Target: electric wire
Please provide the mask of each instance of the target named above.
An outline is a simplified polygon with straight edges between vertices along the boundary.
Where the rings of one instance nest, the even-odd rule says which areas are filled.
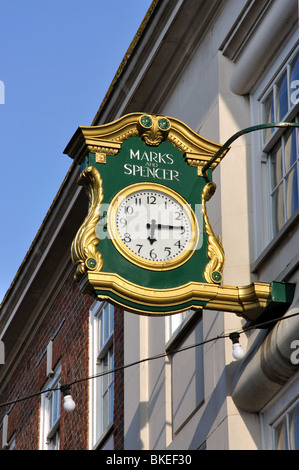
[[[66,387],[70,388],[72,386],[79,383],[109,375],[143,363],[171,356],[175,354],[214,342],[218,341],[220,339],[225,339],[230,337],[229,333],[218,335],[209,339],[190,345],[179,348],[169,350],[165,352],[149,357],[138,360],[109,370],[85,377],[74,380],[58,387],[50,388],[22,397],[20,397],[8,402],[0,403],[0,408],[7,406],[14,405],[20,402],[37,397],[45,393],[49,393],[58,390],[62,391]],[[256,324],[249,325],[239,330],[233,330],[240,334],[247,332],[253,329],[259,329],[284,320],[298,316],[299,312]]]

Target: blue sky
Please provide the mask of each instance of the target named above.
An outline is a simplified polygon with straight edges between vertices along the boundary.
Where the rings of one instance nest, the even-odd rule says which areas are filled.
[[[152,0],[25,0],[7,0],[1,2],[0,15],[0,85],[4,85],[4,97],[0,96],[0,156],[1,160],[0,183],[0,214],[1,220],[0,243],[0,303],[3,298],[27,252],[71,164],[71,159],[62,152],[79,125],[90,125],[121,62],[150,5]]]

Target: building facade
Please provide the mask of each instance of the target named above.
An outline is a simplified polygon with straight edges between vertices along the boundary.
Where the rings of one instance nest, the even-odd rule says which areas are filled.
[[[242,316],[222,311],[190,310],[171,316],[144,316],[131,313],[82,293],[74,277],[75,270],[70,255],[71,244],[88,211],[88,199],[83,188],[77,184],[81,167],[74,161],[29,251],[1,305],[0,320],[0,338],[5,346],[5,363],[0,366],[0,413],[3,449],[85,449],[128,450],[299,449],[299,378],[298,374],[299,340],[298,255],[299,237],[299,146],[297,128],[279,126],[245,133],[232,142],[229,152],[212,173],[217,190],[209,202],[209,215],[215,233],[220,234],[225,253],[223,285],[246,286],[254,282],[277,282],[291,284],[295,289],[291,304],[263,327],[250,329]],[[175,117],[208,140],[222,144],[236,133],[253,126],[282,122],[297,123],[299,114],[299,43],[298,0],[154,0],[93,121],[92,126],[104,125],[130,113],[140,112]],[[246,356],[239,362],[232,357],[232,341],[226,336],[233,331],[240,331],[240,341]],[[62,406],[63,386],[68,383],[77,408],[69,414]]]

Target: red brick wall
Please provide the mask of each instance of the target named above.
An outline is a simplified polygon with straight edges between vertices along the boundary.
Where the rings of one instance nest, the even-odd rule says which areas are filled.
[[[73,279],[73,273],[71,273],[38,329],[12,376],[8,386],[0,398],[1,403],[10,401],[19,396],[26,396],[40,391],[46,382],[46,357],[45,352],[47,345],[55,332],[59,331],[53,341],[53,366],[61,360],[61,383],[65,384],[81,378],[88,377],[89,373],[88,363],[89,309],[94,300],[90,297],[81,295],[78,285]],[[60,449],[71,450],[88,449],[88,393],[89,381],[87,380],[72,386],[72,395],[76,403],[76,409],[71,413],[66,413],[62,407],[61,413],[60,436]],[[8,439],[15,433],[16,449],[23,449],[34,450],[39,448],[39,418],[41,397],[39,396],[4,408],[0,408],[0,420],[2,421],[4,414],[9,412],[8,429]]]
[[[114,379],[114,425],[113,429],[114,447],[115,450],[123,450],[124,444],[124,369],[115,370]],[[120,308],[115,308],[114,312],[114,365],[115,369],[123,367],[124,363],[124,313]]]

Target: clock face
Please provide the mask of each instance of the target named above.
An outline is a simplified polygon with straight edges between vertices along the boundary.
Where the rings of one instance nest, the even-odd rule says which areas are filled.
[[[193,254],[198,238],[198,228],[193,211],[184,199],[175,192],[164,186],[150,183],[139,183],[124,189],[115,197],[110,206],[108,213],[108,229],[110,237],[116,248],[133,263],[149,269],[172,269],[183,263]]]

